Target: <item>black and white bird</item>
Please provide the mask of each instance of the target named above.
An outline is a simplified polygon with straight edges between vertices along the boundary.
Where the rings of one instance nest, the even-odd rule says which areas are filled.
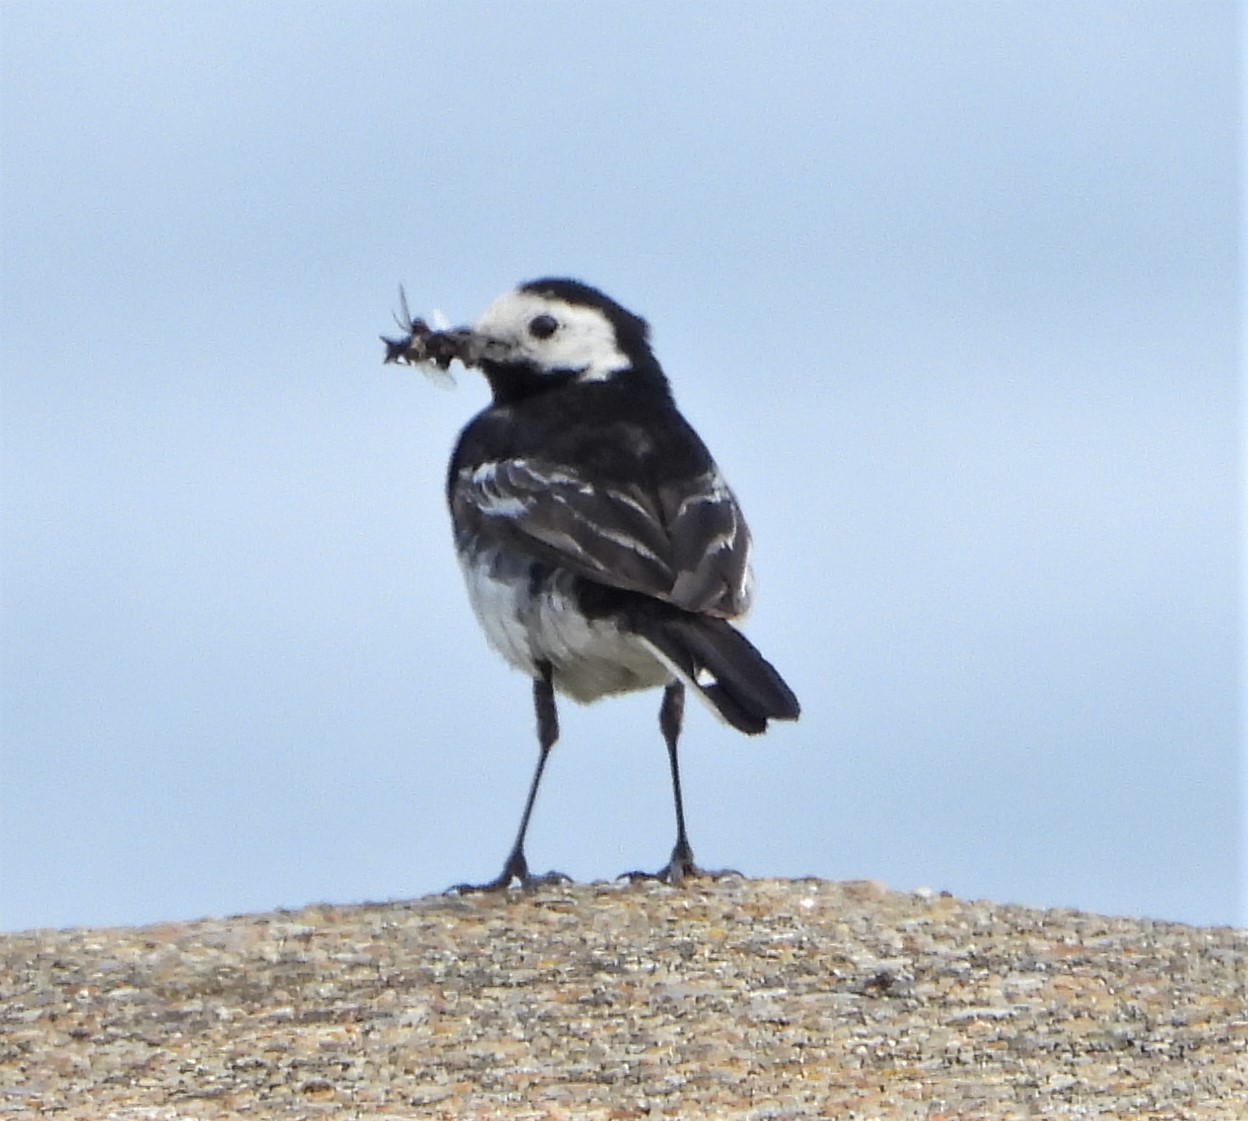
[[[453,357],[482,370],[494,399],[462,432],[449,466],[447,489],[455,543],[472,606],[491,646],[514,667],[532,678],[540,752],[513,847],[499,876],[479,888],[494,889],[555,878],[531,875],[525,853],[525,835],[547,758],[558,736],[556,693],[583,703],[613,694],[660,687],[664,692],[658,719],[669,757],[676,815],[676,841],[667,865],[655,876],[673,883],[698,872],[686,832],[677,754],[687,688],[729,725],[749,735],[765,732],[769,721],[797,719],[799,702],[776,670],[731,623],[746,612],[750,597],[750,536],[738,503],[701,439],[676,408],[667,380],[651,349],[647,323],[593,287],[567,278],[534,280],[494,301],[473,328],[437,333],[443,366]],[[388,342],[391,359],[405,360],[402,343]]]

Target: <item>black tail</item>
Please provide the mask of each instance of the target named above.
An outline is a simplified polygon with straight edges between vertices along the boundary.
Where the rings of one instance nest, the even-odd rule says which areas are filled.
[[[727,723],[746,734],[763,733],[770,719],[793,720],[799,716],[800,708],[797,698],[775,669],[748,640],[725,620],[681,612],[647,620],[637,630],[649,640],[687,684],[699,691]]]

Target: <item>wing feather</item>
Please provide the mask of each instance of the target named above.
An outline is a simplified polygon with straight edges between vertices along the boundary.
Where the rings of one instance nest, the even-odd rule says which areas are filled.
[[[675,575],[671,599],[690,610],[739,615],[748,609],[750,586],[749,560],[750,546],[749,533],[737,502],[717,468],[705,474],[660,488],[660,500],[672,545],[672,565]]]
[[[694,612],[731,617],[741,614],[748,604],[749,535],[735,499],[716,468],[659,486],[653,494],[636,484],[592,485],[569,466],[527,457],[496,460],[461,470],[452,482],[450,497],[456,524],[473,533],[520,550],[602,584],[646,594]]]

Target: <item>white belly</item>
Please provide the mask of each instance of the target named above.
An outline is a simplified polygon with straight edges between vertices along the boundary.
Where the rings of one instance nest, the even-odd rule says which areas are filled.
[[[531,589],[526,564],[519,566],[495,552],[483,557],[489,564],[462,564],[470,601],[490,645],[517,669],[534,678],[540,676],[539,664],[548,662],[552,666],[554,685],[559,691],[582,703],[610,694],[663,686],[673,678],[670,670],[654,654],[649,644],[635,635],[621,630],[610,619],[588,619],[573,604],[570,593],[571,575],[556,574],[535,591]]]

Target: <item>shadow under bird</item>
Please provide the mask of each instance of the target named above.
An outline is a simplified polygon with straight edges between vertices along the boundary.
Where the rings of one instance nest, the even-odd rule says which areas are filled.
[[[556,692],[586,704],[607,695],[661,687],[659,723],[669,756],[677,834],[669,862],[652,877],[674,883],[699,873],[685,826],[677,752],[687,689],[730,726],[749,735],[765,732],[770,720],[795,720],[799,701],[777,671],[731,623],[745,614],[750,600],[750,535],[738,504],[707,448],[679,411],[649,342],[648,324],[597,289],[572,279],[550,278],[529,282],[495,300],[472,328],[435,330],[403,309],[403,339],[386,339],[386,361],[447,369],[454,360],[483,373],[494,398],[462,431],[448,468],[447,490],[455,544],[472,606],[492,648],[533,681],[539,755],[512,850],[495,880],[457,890],[491,890],[563,879],[559,874],[531,875],[525,853],[525,836],[546,761],[558,735]]]

